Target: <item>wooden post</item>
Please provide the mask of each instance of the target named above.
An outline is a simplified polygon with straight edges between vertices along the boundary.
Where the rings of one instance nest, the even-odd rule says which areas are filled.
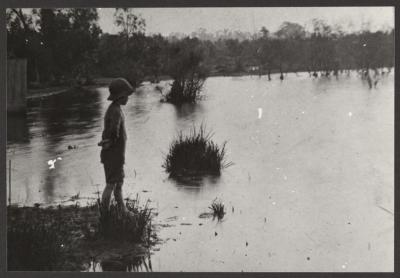
[[[9,202],[9,206],[11,206],[11,160],[9,160],[9,196],[8,200]]]

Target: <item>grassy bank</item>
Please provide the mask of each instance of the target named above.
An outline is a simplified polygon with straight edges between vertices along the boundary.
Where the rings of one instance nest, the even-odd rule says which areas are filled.
[[[13,271],[79,271],[88,270],[90,266],[96,263],[101,265],[104,270],[111,270],[117,265],[120,270],[135,269],[140,261],[149,256],[150,248],[156,241],[156,236],[151,225],[152,213],[147,204],[143,206],[139,205],[137,199],[128,201],[127,209],[132,213],[129,218],[116,214],[115,205],[110,208],[112,219],[108,218],[101,210],[99,205],[95,204],[85,207],[80,207],[76,205],[43,208],[35,207],[7,207],[7,242],[8,270]]]

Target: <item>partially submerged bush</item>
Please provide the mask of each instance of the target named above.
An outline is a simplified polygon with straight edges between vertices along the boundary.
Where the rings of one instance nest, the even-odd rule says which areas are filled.
[[[151,231],[152,209],[149,206],[149,200],[142,208],[139,204],[139,197],[137,196],[135,200],[127,200],[126,203],[127,213],[122,213],[119,209],[118,205],[114,202],[111,205],[109,209],[105,209],[98,198],[98,203],[100,210],[99,221],[98,226],[100,235],[105,238],[112,239],[125,240],[133,242],[146,242],[150,241]]]
[[[168,102],[176,104],[187,103],[193,103],[200,99],[200,93],[203,85],[206,79],[198,76],[198,75],[194,75],[189,78],[175,79],[172,84],[171,89],[167,95],[166,93],[165,100]]]
[[[169,173],[171,177],[187,176],[208,174],[219,175],[222,169],[231,165],[233,163],[225,163],[225,148],[226,142],[220,147],[211,140],[212,134],[205,131],[205,127],[201,125],[199,130],[193,127],[189,135],[185,135],[181,132],[171,145],[163,167]]]
[[[221,220],[224,216],[226,212],[225,213],[225,208],[223,202],[219,200],[215,199],[214,198],[213,202],[209,208],[211,209],[214,219],[215,217],[219,220]]]
[[[170,52],[170,56],[172,60],[169,68],[169,72],[173,79],[173,83],[170,92],[165,95],[165,100],[174,104],[189,103],[194,102],[199,99],[201,90],[208,74],[208,69],[205,67],[203,62],[205,58],[204,52],[201,43],[198,39],[191,39],[187,38],[172,45]]]

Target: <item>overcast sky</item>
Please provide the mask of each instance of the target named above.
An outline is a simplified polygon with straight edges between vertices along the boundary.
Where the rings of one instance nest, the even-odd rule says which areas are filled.
[[[302,25],[311,26],[311,20],[314,18],[324,19],[330,24],[342,24],[344,31],[354,31],[359,30],[363,22],[371,22],[371,30],[394,27],[394,7],[302,7],[298,8],[288,7],[280,8],[268,7],[266,8],[138,8],[134,10],[144,18],[146,22],[146,33],[160,33],[163,35],[167,35],[173,32],[178,32],[188,34],[201,28],[205,28],[208,32],[213,33],[218,30],[228,29],[252,32],[260,30],[263,25],[272,32],[276,31],[282,22],[287,21],[298,23]],[[117,33],[119,29],[114,25],[113,16],[115,9],[111,8],[101,8],[99,11],[99,23],[104,33]]]

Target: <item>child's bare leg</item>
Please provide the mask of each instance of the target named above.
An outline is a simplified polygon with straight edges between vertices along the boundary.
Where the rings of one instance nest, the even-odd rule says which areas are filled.
[[[109,209],[111,196],[113,189],[114,191],[115,184],[113,183],[107,183],[102,195],[102,204],[105,208]]]
[[[124,202],[122,192],[122,188],[123,182],[120,182],[116,184],[114,191],[114,196],[118,206],[119,210],[123,212],[126,212],[126,208]]]

